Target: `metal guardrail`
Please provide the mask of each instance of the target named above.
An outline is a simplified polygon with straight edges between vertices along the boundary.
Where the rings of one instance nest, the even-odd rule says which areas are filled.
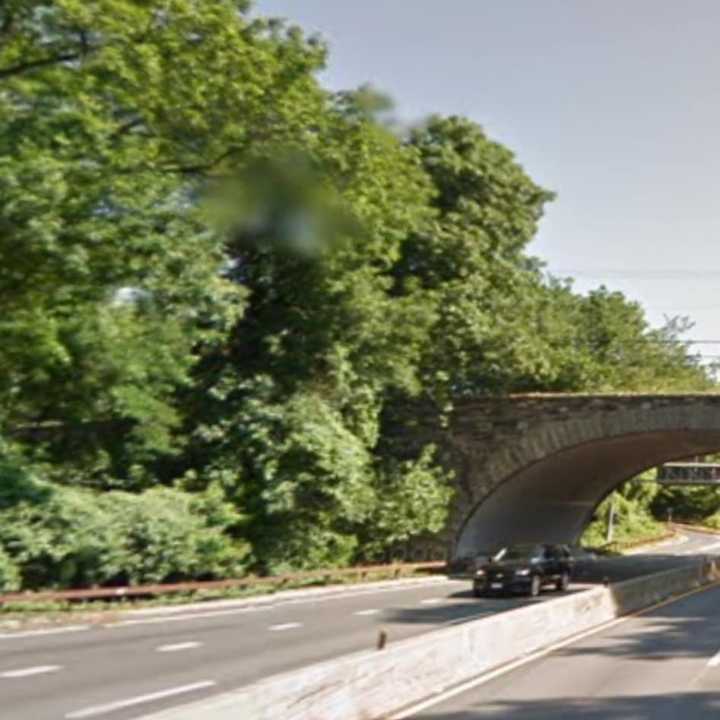
[[[119,587],[102,587],[53,591],[19,592],[0,595],[0,604],[64,601],[116,600],[126,598],[168,595],[174,593],[251,588],[255,586],[265,586],[282,587],[294,582],[311,581],[315,579],[328,581],[334,578],[355,577],[359,582],[371,575],[388,574],[395,578],[411,572],[422,571],[439,571],[447,567],[443,561],[365,566],[348,568],[307,571],[274,576],[252,576],[244,578],[210,581],[194,581],[166,584],[153,584]]]

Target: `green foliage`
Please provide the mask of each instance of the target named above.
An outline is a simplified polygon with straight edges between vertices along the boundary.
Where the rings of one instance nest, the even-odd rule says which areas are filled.
[[[638,305],[604,288],[579,296],[568,283],[546,277],[527,250],[552,194],[535,184],[508,150],[468,119],[435,117],[401,138],[389,120],[390,100],[368,87],[332,94],[317,82],[327,54],[321,42],[279,21],[252,17],[245,0],[7,0],[0,8],[0,330],[0,507],[0,580],[12,587],[16,565],[26,586],[109,583],[234,574],[246,566],[272,572],[391,557],[444,526],[452,484],[420,426],[441,426],[455,398],[527,390],[704,390],[713,383],[680,339],[687,326],[678,320],[653,330]]]
[[[132,583],[171,581],[189,578],[207,579],[242,575],[248,548],[244,543],[233,542],[226,532],[228,523],[235,520],[227,508],[223,517],[217,514],[211,515],[212,526],[205,514],[208,504],[206,499],[182,493],[169,488],[153,488],[139,495],[120,492],[112,492],[101,495],[96,502],[107,518],[115,516],[112,529],[119,542],[116,578],[123,582]],[[217,505],[217,498],[211,503]]]
[[[0,548],[0,593],[5,592],[12,592],[20,589],[21,585],[21,577],[19,569],[6,552]]]
[[[574,295],[569,286],[557,283],[550,286],[551,299],[549,309],[555,304],[562,312],[552,320],[552,331],[558,333],[557,346],[563,348],[563,352],[558,354],[558,374],[553,384],[559,389],[599,392],[618,391],[667,392],[711,390],[715,384],[697,358],[688,355],[688,348],[680,338],[691,326],[681,319],[670,320],[661,329],[652,329],[640,305],[625,298],[622,293],[601,287],[583,296]]]
[[[600,547],[606,545],[611,505],[614,505],[613,542],[624,542],[659,536],[663,531],[663,526],[652,514],[651,507],[656,496],[660,491],[656,483],[652,482],[650,477],[651,473],[646,473],[625,483],[605,499],[596,509],[594,514],[595,518],[584,531],[581,542],[587,547]]]
[[[667,519],[671,513],[675,520],[698,521],[720,512],[720,491],[715,487],[688,487],[668,486],[661,488],[653,502],[652,509],[657,518]]]
[[[435,447],[428,444],[416,459],[400,461],[390,456],[376,476],[375,491],[377,500],[371,522],[363,525],[360,536],[362,556],[368,559],[392,558],[396,548],[401,551],[402,544],[421,534],[438,532],[443,528],[446,517],[446,512],[452,493],[449,483],[451,479],[435,462]]]
[[[35,479],[25,474],[10,492],[4,491],[0,507],[0,563],[9,584],[20,575],[24,588],[80,586],[168,581],[188,578],[221,577],[242,573],[248,549],[243,543],[234,541],[226,532],[238,519],[212,488],[205,495],[195,496],[167,488],[155,488],[138,495],[121,492],[94,493],[83,489],[65,488]]]
[[[422,374],[424,387],[440,398],[461,393],[498,392],[511,386],[521,375],[537,373],[542,363],[543,342],[529,322],[540,283],[534,262],[523,253],[526,245],[532,240],[545,205],[553,195],[534,184],[507,148],[488,139],[480,127],[467,119],[436,117],[414,133],[409,141],[433,184],[436,219],[417,232],[409,234],[403,245],[403,254],[393,270],[398,290],[433,302],[435,320],[423,349]]]
[[[703,519],[702,524],[703,525],[711,529],[720,530],[720,513],[715,513]]]

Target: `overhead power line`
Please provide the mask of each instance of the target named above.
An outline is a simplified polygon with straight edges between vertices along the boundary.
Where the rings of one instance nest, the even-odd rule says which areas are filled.
[[[692,269],[686,268],[644,270],[615,268],[569,269],[568,268],[552,269],[548,268],[550,273],[554,273],[597,278],[609,277],[633,279],[683,279],[694,278],[711,279],[720,281],[720,270],[709,270],[705,268]]]

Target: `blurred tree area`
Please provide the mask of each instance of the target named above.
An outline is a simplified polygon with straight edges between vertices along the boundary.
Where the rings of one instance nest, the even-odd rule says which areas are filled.
[[[257,17],[245,1],[153,0],[6,0],[0,9],[0,366],[0,587],[109,583],[335,565],[399,556],[411,539],[442,529],[453,485],[430,444],[402,442],[395,431],[399,422],[411,428],[414,403],[421,399],[439,423],[460,396],[517,391],[703,390],[713,382],[682,342],[682,324],[651,329],[640,306],[605,288],[580,296],[569,281],[551,278],[527,250],[552,194],[534,184],[510,152],[468,119],[435,117],[404,134],[387,121],[391,102],[370,88],[331,94],[316,79],[328,56],[322,41],[278,20]],[[160,546],[184,535],[174,560],[140,561],[140,546]]]
[[[591,547],[601,547],[608,544],[641,540],[661,536],[666,532],[666,528],[655,515],[653,504],[661,490],[658,484],[654,482],[654,471],[650,470],[624,483],[604,499],[595,510],[594,517],[582,536],[582,544]]]

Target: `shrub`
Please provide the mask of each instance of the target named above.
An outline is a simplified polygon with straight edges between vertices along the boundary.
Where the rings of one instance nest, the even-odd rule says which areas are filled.
[[[702,524],[707,527],[713,529],[720,530],[720,513],[716,513],[706,518],[702,522]]]
[[[169,488],[156,488],[137,495],[116,491],[99,494],[83,489],[64,487],[28,479],[33,489],[13,503],[0,504],[0,583],[17,587],[19,577],[23,588],[62,587],[170,581],[181,579],[220,577],[242,573],[247,546],[233,540],[226,531],[236,517],[211,491],[193,495]]]
[[[613,538],[614,542],[628,542],[650,538],[663,534],[663,525],[653,518],[642,500],[637,498],[628,498],[619,493],[614,493],[615,504],[616,502]],[[605,546],[608,524],[609,505],[613,498],[609,497],[596,509],[596,519],[588,525],[583,534],[581,541],[583,545],[591,547]]]
[[[203,505],[198,497],[176,490],[162,487],[149,490],[139,495],[122,492],[110,492],[99,497],[98,502],[105,512],[114,518],[115,529],[120,540],[122,556],[120,562],[122,578],[130,583],[160,582],[191,578],[225,577],[243,572],[243,560],[247,554],[247,547],[232,540],[225,532],[225,525],[208,525],[207,516],[197,511]],[[233,517],[225,517],[225,523]]]
[[[95,495],[88,491],[72,488],[56,487],[37,481],[36,486],[47,490],[46,494],[37,493],[37,500],[25,499],[0,512],[0,545],[20,568],[24,588],[35,588],[47,586],[62,587],[101,584],[116,575],[120,569],[120,541],[114,530],[112,519],[98,505]]]
[[[4,551],[0,547],[0,592],[11,592],[20,589],[20,573],[16,565]]]

